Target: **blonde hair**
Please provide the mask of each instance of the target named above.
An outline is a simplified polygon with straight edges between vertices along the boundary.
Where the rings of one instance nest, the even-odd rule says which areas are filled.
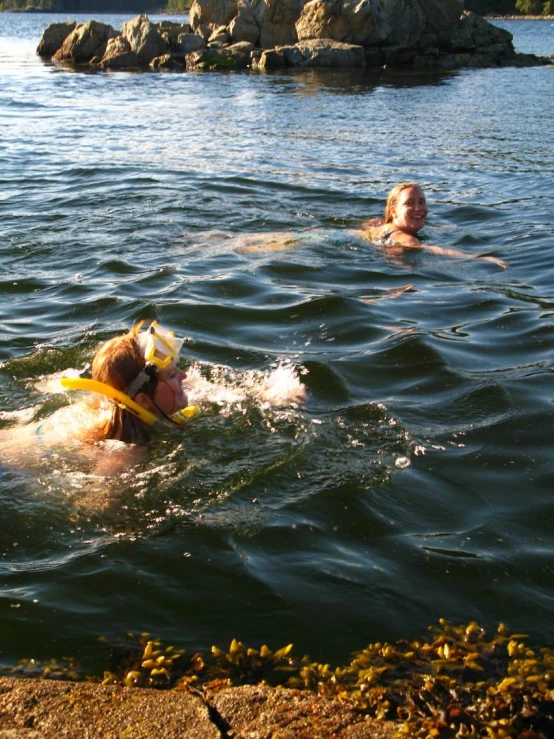
[[[95,355],[92,362],[92,378],[123,392],[127,393],[129,387],[146,364],[144,356],[137,340],[139,324],[127,333],[113,338],[102,345]],[[144,444],[150,440],[150,434],[142,421],[129,411],[119,406],[114,403],[111,417],[104,423],[97,428],[96,440],[113,439],[129,443]],[[152,396],[155,388],[149,383],[141,390]]]
[[[417,188],[421,191],[421,187],[417,184],[412,182],[403,182],[405,183],[400,183],[394,186],[389,193],[387,198],[383,223],[393,223],[393,210],[395,207],[402,191],[408,188]]]

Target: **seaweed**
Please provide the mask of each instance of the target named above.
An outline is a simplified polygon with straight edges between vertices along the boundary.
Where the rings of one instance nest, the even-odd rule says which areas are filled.
[[[102,678],[80,675],[75,660],[40,662],[25,659],[10,674],[61,679],[84,679],[121,686],[200,691],[213,691],[245,684],[261,684],[312,691],[321,696],[347,703],[363,714],[396,723],[395,737],[431,737],[441,739],[469,737],[493,739],[547,739],[554,736],[554,652],[551,648],[531,649],[526,643],[527,635],[511,633],[503,623],[490,638],[476,622],[457,626],[441,618],[437,626],[430,626],[428,637],[411,641],[401,640],[393,644],[376,642],[354,653],[348,665],[336,668],[293,655],[291,643],[273,652],[266,644],[255,650],[233,638],[227,651],[213,645],[208,655],[167,646],[147,633],[128,635],[122,644],[110,644],[111,665]]]

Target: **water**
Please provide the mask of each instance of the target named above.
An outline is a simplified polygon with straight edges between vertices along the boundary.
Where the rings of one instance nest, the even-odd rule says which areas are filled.
[[[0,14],[0,251],[0,365],[1,425],[45,415],[61,402],[35,392],[36,379],[69,367],[85,367],[99,343],[144,317],[155,317],[187,337],[186,356],[199,372],[233,386],[262,377],[282,362],[302,374],[311,396],[304,409],[273,408],[251,401],[207,405],[185,431],[159,435],[144,464],[110,480],[70,459],[53,459],[27,471],[3,469],[0,477],[1,665],[73,654],[91,671],[107,666],[96,639],[147,630],[188,649],[224,646],[235,636],[251,646],[295,644],[295,651],[338,665],[370,641],[417,637],[440,617],[495,628],[501,620],[543,644],[553,642],[554,548],[553,378],[554,320],[553,271],[553,71],[549,68],[471,70],[439,75],[311,71],[264,74],[80,73],[43,63],[34,54],[42,29],[60,16]],[[363,219],[381,214],[387,190],[397,181],[412,179],[423,184],[431,207],[426,240],[473,254],[494,254],[510,263],[506,272],[479,260],[455,260],[417,252],[395,259],[348,233]],[[496,21],[513,33],[517,50],[542,54],[554,53],[552,22]],[[259,232],[302,230],[316,227],[320,237],[285,251],[243,251],[240,242]],[[118,28],[128,17],[103,17]]]

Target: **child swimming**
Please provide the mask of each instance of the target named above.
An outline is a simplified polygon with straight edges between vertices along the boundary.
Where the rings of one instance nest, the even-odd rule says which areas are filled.
[[[461,251],[422,243],[417,236],[418,232],[424,227],[428,213],[426,198],[420,186],[409,181],[395,185],[388,195],[383,219],[372,219],[364,223],[361,232],[366,238],[379,243],[386,248],[403,247],[416,247],[440,255],[459,258],[477,258],[489,261],[504,269],[508,266],[504,261],[492,256],[469,255]]]
[[[151,440],[151,429],[156,424],[179,426],[196,412],[196,408],[189,405],[188,396],[195,383],[187,381],[187,374],[177,366],[183,341],[154,321],[150,322],[141,321],[126,334],[114,337],[102,345],[93,358],[91,370],[92,379],[66,376],[56,381],[62,388],[93,391],[85,399],[61,408],[45,419],[22,426],[0,430],[0,461],[7,465],[30,466],[59,451],[69,451],[90,456],[92,450],[105,453],[115,449],[126,457],[133,456],[136,449],[143,447]],[[290,386],[288,395],[279,398],[282,404],[302,402],[306,399],[305,387],[298,381]],[[262,388],[256,397],[265,400]],[[101,442],[113,442],[109,447],[102,447]],[[208,382],[205,393],[212,388]]]

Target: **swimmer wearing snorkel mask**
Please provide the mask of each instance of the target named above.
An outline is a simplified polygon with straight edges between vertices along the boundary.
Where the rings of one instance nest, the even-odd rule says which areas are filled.
[[[84,399],[55,411],[51,416],[36,423],[0,431],[0,459],[5,462],[25,466],[55,450],[75,450],[77,445],[112,440],[134,445],[145,445],[151,440],[150,429],[156,423],[178,426],[196,413],[196,407],[189,406],[183,382],[187,374],[177,366],[183,341],[154,321],[148,323],[142,321],[127,333],[113,338],[101,346],[92,360],[92,379],[69,376],[46,382],[47,391],[80,390],[90,391],[90,395]]]
[[[222,402],[222,390],[227,404],[241,403],[248,397],[271,406],[298,405],[307,399],[306,389],[293,369],[279,366],[253,381],[247,372],[243,385],[229,387],[206,380],[194,366],[189,376],[177,366],[183,341],[154,321],[142,321],[124,335],[115,337],[103,344],[92,359],[91,378],[82,377],[72,369],[37,383],[35,387],[43,392],[56,393],[74,390],[87,391],[85,398],[59,409],[42,421],[0,430],[0,462],[17,467],[28,467],[65,454],[94,460],[97,473],[115,472],[127,463],[138,461],[151,438],[151,429],[155,424],[181,426],[198,412],[196,406],[189,405],[186,388],[199,400],[217,403]]]

